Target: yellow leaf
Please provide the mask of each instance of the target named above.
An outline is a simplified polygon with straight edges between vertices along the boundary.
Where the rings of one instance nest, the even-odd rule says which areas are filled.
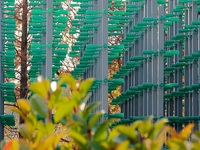
[[[185,142],[179,138],[169,138],[167,142],[167,147],[168,145],[169,149],[176,150],[187,150]]]
[[[72,75],[68,74],[61,74],[60,76],[61,78],[58,83],[58,87],[62,85],[60,84],[63,84],[63,82],[66,83],[70,86],[72,90],[76,91],[76,80]]]
[[[108,141],[112,141],[115,137],[119,136],[120,133],[118,132],[116,128],[113,128],[109,134]]]
[[[53,135],[49,135],[44,141],[41,141],[42,144],[38,145],[37,149],[40,150],[54,150],[58,144],[60,140],[63,136],[63,134],[58,134],[60,135],[51,134]]]
[[[60,141],[61,139],[64,135],[63,133],[56,135],[54,141],[53,145],[54,143],[54,147],[56,147]]]
[[[47,96],[49,91],[50,91],[50,81],[46,79],[47,80],[44,80],[40,82],[35,82],[30,85],[30,90],[38,95],[44,99],[46,99]]]
[[[22,111],[15,107],[12,107],[11,110],[12,111],[20,115],[20,117],[21,117],[25,120],[26,117],[25,116],[22,112]]]
[[[49,122],[50,123],[46,123],[45,126],[48,134],[50,134],[54,132],[54,127],[53,123]]]
[[[125,141],[123,142],[118,145],[117,146],[116,150],[127,150],[129,145],[129,141]]]
[[[17,104],[20,109],[24,114],[28,114],[29,113],[31,109],[30,104],[27,100],[23,99],[19,99],[18,101],[17,99]]]
[[[190,135],[194,126],[194,125],[195,124],[191,123],[189,124],[180,131],[179,136],[183,139],[187,139]]]

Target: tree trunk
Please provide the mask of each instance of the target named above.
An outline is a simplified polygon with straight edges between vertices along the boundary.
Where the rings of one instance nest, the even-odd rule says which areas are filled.
[[[28,22],[27,24],[28,19],[27,21],[28,15],[28,5],[27,0],[23,0],[22,2],[23,6],[22,5],[23,10],[22,15],[22,27],[21,44],[21,63],[20,61],[21,68],[20,77],[21,75],[20,82],[20,98],[25,98],[26,100],[27,96],[28,90],[28,85],[27,80],[28,82],[27,67],[27,63],[28,59],[27,54],[28,44],[27,39],[28,35],[27,26]],[[20,124],[24,123],[24,121],[20,116]],[[22,136],[19,132],[19,138],[22,138]]]
[[[27,24],[28,12],[28,5],[27,0],[23,0],[23,4],[22,8],[23,6],[22,19],[22,30],[21,47],[21,71],[20,88],[20,98],[27,98],[28,87],[27,80],[28,82],[27,67],[27,60],[28,62],[27,51],[28,47],[27,42],[28,44],[27,39],[28,35],[27,26],[28,22]]]

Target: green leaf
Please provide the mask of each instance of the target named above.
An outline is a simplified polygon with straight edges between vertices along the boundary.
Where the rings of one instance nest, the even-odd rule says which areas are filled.
[[[49,135],[53,133],[54,131],[54,126],[51,122],[47,123],[42,122],[44,121],[39,121],[37,124],[38,132],[40,132],[44,135]]]
[[[37,123],[38,133],[41,132],[39,133],[43,135],[48,133],[47,132],[47,131],[43,121],[39,121]]]
[[[113,128],[109,134],[108,141],[113,141],[114,138],[119,136],[120,133],[116,130],[116,126],[115,128]]]
[[[113,140],[117,143],[121,143],[128,139],[128,137],[123,134],[119,134],[119,135],[113,138]]]
[[[200,143],[194,143],[193,146],[192,150],[199,150],[200,144]]]
[[[37,122],[38,121],[36,117],[33,113],[31,113],[26,117],[25,122],[26,126],[29,132],[29,133],[33,134],[34,133],[36,128]]]
[[[108,137],[108,129],[110,125],[110,124],[114,121],[110,119],[108,120],[107,120],[102,123],[98,126],[96,131],[94,135],[94,140],[97,141],[97,142],[106,140]]]
[[[163,141],[160,141],[160,140],[154,140],[154,141],[153,140],[150,146],[152,150],[159,150],[162,149],[163,145],[164,144]],[[149,143],[148,143],[149,144]],[[149,145],[148,145],[149,146]]]
[[[134,131],[136,130],[133,130],[131,126],[119,125],[118,127],[117,125],[115,129],[120,133],[126,136],[134,142],[137,142],[138,140],[138,134]]]
[[[103,113],[94,113],[90,118],[88,124],[90,129],[94,127],[98,122],[99,118],[101,117]]]
[[[71,96],[71,100],[74,101],[79,105],[80,104],[82,99],[79,91],[75,91]]]
[[[149,135],[150,140],[151,139],[155,139],[153,138],[157,137],[157,135],[158,135],[160,130],[165,126],[168,121],[168,120],[164,118],[165,119],[158,120],[155,124],[153,129]]]
[[[47,96],[49,91],[50,91],[50,81],[46,79],[47,80],[44,80],[40,82],[35,82],[30,85],[30,89],[31,91],[45,99],[46,99]]]
[[[82,117],[86,119],[87,118],[88,118],[90,113],[96,108],[99,106],[99,103],[94,103],[90,104],[90,105],[85,108],[87,109],[84,109],[81,113]]]
[[[47,105],[44,100],[40,97],[36,95],[33,95],[31,98],[30,103],[31,101],[31,108],[35,113],[40,115],[41,117],[46,118],[48,117],[48,109]]]
[[[131,126],[132,129],[134,130],[138,128],[143,122],[142,120],[138,120],[134,122]]]
[[[92,142],[89,143],[89,144],[93,150],[107,150],[107,148],[106,148],[102,145],[100,144],[102,143],[92,141]]]
[[[55,104],[61,101],[62,99],[61,100],[62,89],[61,88],[57,88],[55,92],[51,93],[49,103],[48,104],[50,108],[53,108]]]
[[[154,136],[154,141],[159,141],[160,147],[161,149],[162,145],[166,142],[166,134],[170,135],[174,137],[178,137],[177,136],[175,129],[171,126],[167,125],[167,126],[162,127],[159,132],[156,136],[155,138]]]
[[[71,129],[69,133],[70,137],[72,137],[75,142],[79,145],[81,149],[87,149],[86,146],[87,148],[86,144],[87,146],[87,139],[79,133],[72,130]]]
[[[19,127],[19,131],[22,136],[26,139],[29,139],[30,141],[31,137],[31,136],[25,124],[21,124]]]
[[[168,145],[170,149],[179,150],[187,150],[186,145],[185,145],[183,140],[176,138],[172,138],[174,139],[169,139],[167,143],[167,147]]]
[[[72,114],[71,117],[74,121],[82,123],[86,123],[85,122],[83,119],[82,117],[81,119],[81,116],[76,114]]]
[[[95,141],[100,142],[106,141],[108,139],[109,133],[108,129],[106,129],[102,131],[101,134],[100,133],[98,137],[96,136],[95,135],[95,139],[94,137]]]
[[[0,143],[0,149],[4,150],[3,149],[3,147],[4,147],[6,143],[3,139]]]
[[[62,125],[66,125],[67,123],[67,118],[62,118],[60,121],[60,122]],[[54,120],[54,122],[55,122],[55,121]]]
[[[50,122],[48,123],[46,123],[45,126],[48,134],[52,134],[54,131],[54,125]]]
[[[151,132],[153,125],[152,127],[152,123],[148,120],[147,120],[143,121],[143,123],[139,126],[138,130],[141,134],[147,138],[149,134],[150,130]]]
[[[89,78],[85,80],[86,81],[81,82],[79,89],[79,90],[82,94],[82,95],[86,96],[84,95],[88,92],[92,85],[94,81],[94,78]]]
[[[58,123],[60,120],[68,115],[70,115],[73,111],[74,107],[76,106],[74,102],[72,101],[68,101],[70,102],[65,103],[67,102],[64,102],[57,104],[56,108],[56,112],[54,116],[54,119],[55,123]]]

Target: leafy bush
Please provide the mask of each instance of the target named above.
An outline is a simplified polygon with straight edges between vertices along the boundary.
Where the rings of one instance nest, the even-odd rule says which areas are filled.
[[[183,150],[190,149],[196,150],[200,145],[200,133],[194,134],[190,143],[188,140],[194,125],[189,123],[179,134],[170,126],[166,124],[168,119],[162,119],[154,123],[151,117],[144,120],[137,121],[130,125],[120,125],[110,128],[112,123],[116,120],[110,119],[106,119],[103,117],[104,111],[92,113],[99,106],[96,103],[88,105],[86,103],[90,94],[88,91],[93,83],[94,79],[90,78],[81,82],[76,80],[70,75],[61,75],[61,79],[57,83],[46,80],[39,81],[31,84],[30,90],[34,93],[29,100],[21,99],[17,101],[18,108],[12,108],[16,112],[24,119],[24,124],[20,125],[19,130],[22,137],[18,140],[12,140],[6,143],[2,140],[1,145],[1,149],[6,150],[52,150],[56,149],[67,150],[77,149],[86,150],[151,150],[160,150],[165,145],[172,149],[179,149]],[[66,136],[66,132],[54,132],[57,124],[61,124],[65,128],[69,128],[69,141],[65,142],[61,142]],[[69,86],[69,90],[65,90],[67,88],[62,86],[66,84]]]

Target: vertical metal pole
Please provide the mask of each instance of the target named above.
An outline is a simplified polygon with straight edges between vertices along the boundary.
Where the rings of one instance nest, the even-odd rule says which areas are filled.
[[[96,79],[99,79],[97,78],[98,72],[99,69],[97,68],[98,66],[98,60],[94,60],[92,68],[93,73],[92,76],[93,77]],[[95,89],[92,94],[92,96],[90,100],[91,102],[95,102],[94,101],[96,102],[98,99],[98,91],[99,90]],[[91,31],[93,32],[93,36],[91,42],[92,43],[96,43],[97,39],[96,34],[97,34],[97,30],[93,30],[95,31]],[[92,2],[93,1],[87,3],[93,5],[93,9],[97,9],[96,1]]]
[[[185,116],[189,116],[190,115],[189,110],[189,104],[190,106],[189,99],[189,94],[186,94],[185,97],[185,110],[184,108],[185,112]],[[189,86],[189,66],[186,66],[185,69],[185,75],[184,73],[185,81],[185,86]],[[188,38],[186,38],[185,41],[185,46],[184,50],[185,56],[189,55],[188,48]],[[185,15],[185,24],[188,25],[188,10],[186,10]]]
[[[134,99],[132,96],[129,101],[130,101],[130,105],[129,103],[130,107],[130,111],[129,109],[130,113],[129,112],[130,116],[134,116],[134,105],[135,107],[134,103]],[[130,81],[129,88],[133,86],[134,86],[133,81],[133,69],[130,73],[129,80]],[[130,59],[133,55],[133,47],[132,45],[129,49],[129,61]],[[130,28],[132,28],[134,24],[133,19],[132,20],[130,24]],[[133,18],[133,15],[132,16]]]
[[[45,63],[46,67],[46,74],[45,72],[46,77],[50,78],[51,80],[52,76],[52,47],[53,41],[52,43],[53,37],[53,0],[46,0],[46,12],[47,10],[46,19],[46,65]]]
[[[155,53],[158,49],[158,44],[160,39],[158,38],[154,38],[157,37],[158,33],[158,26],[157,22],[154,22],[152,26],[152,49]],[[160,74],[158,74],[158,60],[157,56],[152,56],[152,80],[153,84],[157,84],[157,79]],[[160,101],[160,96],[158,100],[157,93],[157,89],[153,87],[152,90],[152,104],[151,113],[153,113],[148,115],[155,115],[153,116],[157,115],[157,111],[156,107],[157,109],[156,103],[157,105],[157,101]],[[157,18],[158,7],[157,3],[158,2],[153,0],[152,3],[151,8],[152,16],[153,18]]]
[[[192,100],[193,94],[194,93],[190,93],[189,96],[189,114],[190,112],[189,116],[192,116],[193,108],[193,104],[192,106],[193,101],[192,103],[193,98]],[[188,44],[188,52],[190,56],[192,53],[192,35],[189,35],[188,42],[187,40]],[[193,85],[192,84],[192,72],[191,74],[192,70],[192,64],[193,63],[189,64],[189,86]],[[190,25],[192,21],[192,7],[189,7],[188,18],[188,24]],[[190,6],[190,3],[188,3],[188,6]]]
[[[199,103],[198,100],[198,90],[196,89],[195,88],[193,92],[192,103],[193,107],[192,108],[193,113],[191,114],[194,116],[198,116],[199,112],[197,111],[199,111],[198,104]],[[198,70],[197,72],[198,64],[198,59],[194,59],[192,66],[192,84],[194,84],[198,83]],[[192,52],[197,52],[198,48],[198,44],[197,46],[198,40],[198,28],[196,31],[196,28],[193,32],[192,39]],[[197,21],[198,17],[197,16],[198,9],[197,2],[192,2],[192,21]],[[195,122],[195,130],[197,130],[198,129],[197,122]]]
[[[152,57],[148,57],[150,58],[147,58],[147,73],[146,71],[147,77],[147,81],[148,83],[152,83]],[[148,103],[147,110],[148,108],[147,112],[147,115],[152,115],[152,91],[151,89],[147,89],[147,105]],[[153,23],[151,27],[148,27],[147,32],[147,49],[153,50],[152,49],[152,43],[153,45],[151,38],[152,40],[152,35],[153,31],[152,33]],[[152,10],[151,6],[152,4],[152,0],[147,0],[147,17],[153,17],[152,14]]]
[[[143,82],[147,82],[147,71],[148,73],[147,69],[147,65],[148,61],[149,60],[145,59],[143,65]],[[145,115],[147,115],[148,110],[147,108],[149,104],[148,101],[147,91],[148,92],[147,90],[144,90],[143,95],[143,99],[145,100],[142,100],[146,102],[144,106],[145,111]],[[145,29],[144,32],[142,44],[143,44],[143,50],[147,50],[148,49],[147,46],[147,40],[148,42],[147,34],[147,30],[149,29]],[[142,10],[144,10],[142,18],[143,17],[147,17],[148,12],[147,1],[145,1],[144,9]]]
[[[172,97],[168,100],[167,104],[168,102],[168,116],[173,116],[173,114],[174,110],[173,112],[174,106],[173,108],[174,104],[174,98]],[[172,39],[173,33],[173,26],[170,26],[169,28],[168,35],[168,39]],[[174,76],[173,72],[170,72],[168,79],[169,84],[170,83],[173,83],[174,82],[173,78]],[[173,1],[175,0],[170,0],[169,3],[169,7],[168,9],[169,13],[172,13],[173,7]],[[173,63],[173,57],[169,57],[171,58],[168,58],[168,66],[171,66]],[[168,90],[170,94],[173,90],[169,89],[171,90]],[[170,46],[169,50],[171,48]]]
[[[162,83],[164,83],[164,58],[163,54],[159,53],[158,54],[158,58],[157,56],[158,62],[157,60],[158,64],[158,73],[159,73],[157,81],[158,86],[157,90],[157,98],[158,96],[157,104],[156,109],[157,107],[157,117],[162,116],[163,116],[164,110],[163,108],[164,104],[164,90],[162,86],[159,86]],[[158,47],[158,51],[163,50],[164,50],[164,42],[165,38],[164,29],[164,22],[163,20],[159,20],[158,25],[158,40],[159,38]],[[160,6],[159,6],[158,10],[159,18],[161,18],[161,16],[164,16],[165,10],[164,6],[162,5]]]
[[[108,78],[108,46],[107,48],[108,42],[108,14],[106,10],[108,9],[108,1],[106,0],[98,0],[97,3],[97,7],[98,11],[102,12],[102,16],[101,21],[99,25],[98,32],[97,30],[98,38],[99,38],[97,42],[99,46],[100,45],[103,46],[102,52],[101,53],[99,57],[100,57],[100,80],[102,80],[102,83],[100,87],[100,93],[101,107],[100,109],[105,111],[105,113],[108,113],[108,82],[103,82],[105,81],[103,80]]]
[[[0,52],[4,51],[3,50],[3,46],[2,33],[2,25],[3,13],[3,9],[2,0],[0,3],[0,21],[1,19],[0,24]],[[0,90],[0,115],[3,115],[4,113],[4,102],[2,92],[2,90]],[[0,122],[0,141],[4,139],[4,126],[3,122]],[[0,56],[0,71],[1,69],[0,78],[0,84],[2,84],[4,80],[3,79],[3,73],[2,68],[3,70],[2,65],[2,56]]]

